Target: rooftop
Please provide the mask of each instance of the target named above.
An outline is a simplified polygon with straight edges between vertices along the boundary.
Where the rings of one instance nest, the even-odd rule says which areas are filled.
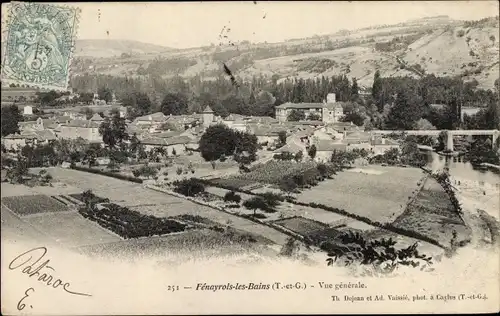
[[[304,151],[306,147],[294,141],[292,141],[281,147],[279,148],[274,151],[273,153],[280,153],[287,152],[294,153],[294,154],[300,151]]]
[[[94,114],[91,118],[90,120],[93,121],[101,121],[105,120],[97,113],[94,113]]]
[[[168,138],[150,137],[144,139],[140,142],[146,145],[155,145],[164,146],[180,144],[187,144],[192,142],[192,139],[186,136],[176,136]]]
[[[155,113],[154,113],[140,117],[137,117],[134,121],[134,122],[143,121],[162,122],[166,121],[168,118],[168,116],[166,116],[161,112],[157,112]]]
[[[330,151],[339,150],[344,151],[347,149],[347,145],[345,144],[332,141],[328,140],[321,140],[314,144],[318,152],[319,151]]]
[[[94,121],[86,120],[73,120],[63,126],[72,127],[91,128],[98,128],[100,124]]]
[[[285,103],[275,107],[275,108],[280,109],[318,109],[325,108],[331,109],[342,108],[342,106],[343,102],[327,103],[294,103],[288,102],[286,103]]]

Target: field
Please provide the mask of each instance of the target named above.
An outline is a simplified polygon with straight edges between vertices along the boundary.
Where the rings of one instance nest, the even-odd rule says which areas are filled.
[[[285,244],[288,236],[273,229],[236,216],[232,215],[170,195],[145,188],[138,184],[98,175],[68,169],[56,168],[49,168],[48,171],[56,179],[71,186],[80,188],[80,192],[90,189],[96,195],[104,198],[109,198],[112,203],[115,203],[145,215],[151,215],[157,217],[170,217],[188,214],[201,216],[223,225],[230,223],[231,226],[245,231],[257,233],[277,244]]]
[[[213,179],[209,182],[219,185],[236,189],[242,189],[249,186],[252,186],[258,183],[258,182],[252,180],[242,179],[234,177],[231,177],[227,178],[223,178]]]
[[[327,225],[320,222],[305,218],[299,217],[290,218],[276,221],[274,223],[304,236],[317,231],[325,229]]]
[[[404,211],[405,207],[413,193],[417,189],[417,185],[424,175],[420,169],[410,168],[396,168],[388,167],[370,166],[362,169],[374,169],[381,172],[366,173],[345,171],[337,174],[333,178],[322,182],[318,185],[309,190],[304,191],[296,197],[298,201],[305,202],[312,202],[343,209],[350,213],[366,217],[374,221],[383,222],[391,222]]]
[[[222,233],[207,229],[201,230],[192,230],[179,234],[165,236],[126,240],[101,244],[91,245],[78,248],[79,252],[89,255],[108,256],[115,258],[124,256],[123,257],[128,259],[149,256],[160,257],[164,258],[168,256],[178,258],[183,255],[187,255],[198,258],[201,256],[208,257],[217,257],[223,255],[227,255],[234,256],[239,254],[243,255],[256,254],[260,255],[265,254],[269,254],[269,250],[258,245],[261,243],[250,242],[252,241],[243,242],[238,239],[238,234]]]
[[[470,230],[465,224],[460,216],[453,208],[448,196],[434,179],[428,179],[423,188],[419,193],[416,198],[394,222],[394,226],[415,231],[440,242],[442,245],[449,246],[453,237],[454,230],[457,234],[455,242],[460,243],[466,242],[470,240],[471,234]]]
[[[28,217],[23,220],[39,230],[44,232],[54,240],[69,247],[74,247],[86,245],[119,241],[121,238],[114,234],[106,230],[98,225],[87,220],[75,211],[76,212],[68,212],[60,214],[45,214],[42,216]]]
[[[54,240],[46,234],[24,221],[25,217],[21,218],[14,213],[2,204],[1,207],[1,232],[2,240],[15,240],[19,242],[22,241],[36,241],[40,243],[47,243]]]
[[[53,198],[45,195],[29,195],[27,196],[16,196],[6,197],[2,198],[2,203],[6,205],[10,209],[17,214],[22,216],[43,213],[58,212],[62,212],[69,211],[69,208],[67,206]]]
[[[229,178],[236,181],[241,180],[248,181],[249,183],[254,182],[260,182],[270,184],[279,184],[283,178],[291,177],[295,175],[302,174],[308,170],[316,168],[316,162],[302,162],[298,163],[289,161],[280,161],[272,160],[262,165],[259,165],[254,168],[248,173],[235,175]]]

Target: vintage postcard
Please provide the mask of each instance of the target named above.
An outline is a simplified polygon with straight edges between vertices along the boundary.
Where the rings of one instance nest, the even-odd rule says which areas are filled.
[[[1,126],[1,312],[6,315],[223,314],[346,314],[467,313],[499,312],[500,200],[499,5],[497,1],[246,2],[117,2],[85,3],[15,2],[2,4]]]

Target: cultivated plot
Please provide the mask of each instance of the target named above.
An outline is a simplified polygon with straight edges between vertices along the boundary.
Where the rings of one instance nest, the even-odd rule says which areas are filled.
[[[25,196],[16,196],[6,197],[2,198],[2,203],[11,210],[15,213],[22,216],[42,213],[61,212],[69,211],[69,208],[67,206],[53,198],[45,195],[27,195]]]
[[[309,190],[304,191],[296,198],[302,202],[317,203],[346,210],[348,212],[357,215],[366,217],[374,221],[383,222],[389,222],[403,212],[407,203],[417,189],[419,181],[421,181],[424,175],[420,169],[408,168],[388,168],[380,167],[383,173],[379,174],[375,172],[369,173],[340,172],[331,179],[326,180]],[[370,169],[375,169],[378,167],[370,167]]]
[[[41,216],[23,218],[24,221],[51,237],[55,241],[60,243],[68,247],[74,247],[86,245],[105,243],[118,241],[122,239],[114,234],[106,230],[95,223],[87,220],[75,211],[57,214],[45,214]]]

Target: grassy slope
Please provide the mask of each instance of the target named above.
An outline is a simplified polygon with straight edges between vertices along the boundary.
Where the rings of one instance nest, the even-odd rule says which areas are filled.
[[[87,56],[96,57],[108,57],[119,56],[123,53],[147,54],[150,53],[159,53],[171,50],[171,48],[165,47],[163,46],[127,40],[109,40],[101,39],[97,40],[91,39],[93,40],[77,40],[75,44],[75,55],[81,57]]]
[[[298,45],[321,48],[326,40],[341,44],[346,40],[355,41],[372,38],[374,42],[353,45],[349,47],[298,55],[288,55],[271,58],[252,57],[252,61],[236,71],[238,76],[245,77],[262,74],[271,76],[276,73],[282,78],[295,76],[309,78],[323,75],[328,76],[345,73],[350,77],[356,77],[360,85],[371,86],[375,70],[380,70],[382,76],[416,76],[411,71],[400,69],[396,55],[409,65],[420,64],[429,73],[440,75],[456,75],[481,69],[481,73],[474,73],[463,78],[468,80],[476,79],[482,88],[492,88],[494,80],[499,77],[498,56],[499,42],[498,19],[470,27],[465,27],[463,23],[455,21],[446,21],[438,19],[429,21],[423,20],[410,22],[398,25],[353,31],[348,34],[335,34],[321,38],[307,38],[272,44],[258,44],[238,48],[243,54],[228,61],[228,63],[239,60],[245,55],[253,56],[257,48],[293,47]],[[146,44],[141,49],[135,41],[132,50],[139,54],[132,58],[121,60],[103,58],[97,61],[97,67],[99,64],[120,63],[117,68],[99,68],[98,73],[117,75],[133,74],[140,65],[147,66],[150,60],[158,56],[169,58],[182,57],[196,60],[197,64],[188,68],[181,76],[190,76],[201,74],[208,78],[220,69],[220,64],[212,60],[210,55],[216,49],[206,48],[170,51],[166,47],[161,54],[158,46]],[[405,49],[389,53],[374,51],[374,43],[387,41],[396,36],[404,36],[429,30],[433,31],[424,35]],[[300,66],[313,59],[327,59],[335,61],[336,65],[331,67],[299,70]],[[100,52],[99,45],[94,44],[76,48],[76,56],[88,56]],[[119,44],[115,47],[109,42],[102,52],[108,54],[124,51],[125,44]],[[457,36],[462,29],[464,36]],[[476,56],[470,56],[471,49]],[[222,48],[223,51],[235,48]],[[494,42],[489,38],[494,35]]]

